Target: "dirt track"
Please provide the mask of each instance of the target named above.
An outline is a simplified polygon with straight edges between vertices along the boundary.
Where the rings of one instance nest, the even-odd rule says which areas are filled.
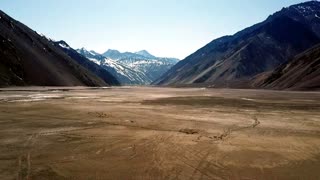
[[[0,90],[0,179],[320,179],[320,92],[285,92],[253,90],[202,89],[145,88],[73,89],[48,89],[38,88],[24,88],[25,92],[15,88]]]

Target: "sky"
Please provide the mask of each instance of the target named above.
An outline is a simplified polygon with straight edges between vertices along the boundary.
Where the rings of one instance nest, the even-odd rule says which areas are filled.
[[[0,0],[0,9],[12,17],[28,26],[39,33],[41,33],[55,40],[65,40],[72,48],[80,48],[82,47],[102,53],[109,49],[114,49],[124,52],[134,52],[145,49],[154,55],[161,57],[174,57],[182,59],[194,52],[216,38],[226,35],[231,35],[247,27],[262,21],[275,12],[280,10],[284,7],[306,1],[304,0]]]

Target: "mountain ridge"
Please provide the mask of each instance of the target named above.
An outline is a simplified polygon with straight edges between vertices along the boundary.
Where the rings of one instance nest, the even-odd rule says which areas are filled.
[[[1,10],[0,12],[0,37],[1,41],[0,52],[1,59],[0,64],[0,86],[28,85],[49,86],[103,86],[112,85],[112,82],[106,81],[103,80],[92,72],[76,62],[76,61],[63,52],[60,48],[56,47],[51,41],[44,36],[31,29],[27,26],[12,18]]]
[[[320,31],[320,20],[316,17],[320,12],[320,2],[308,2],[291,6],[275,13],[271,15],[264,21],[247,28],[234,34],[215,39],[186,58],[178,63],[160,78],[152,83],[156,85],[183,85],[192,84],[196,85],[204,84],[219,87],[232,87],[235,81],[248,81],[254,76],[265,71],[269,71],[273,69],[299,53],[315,45],[320,42],[319,37],[316,32]],[[301,6],[312,13],[300,13],[296,8]]]

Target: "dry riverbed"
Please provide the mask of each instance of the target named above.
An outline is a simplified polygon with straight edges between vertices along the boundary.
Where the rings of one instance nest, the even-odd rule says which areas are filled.
[[[140,87],[104,88],[54,88],[31,87],[0,89],[0,179],[193,179],[320,179],[320,92],[287,92],[256,90],[208,89],[192,88],[187,89]]]

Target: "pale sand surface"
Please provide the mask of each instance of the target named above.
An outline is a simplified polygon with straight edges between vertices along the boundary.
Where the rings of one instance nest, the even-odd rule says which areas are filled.
[[[320,92],[298,92],[251,90],[180,88],[131,87],[97,89],[80,87],[72,88],[61,88],[30,87],[26,88],[10,88],[0,89],[0,179],[193,179],[320,179]]]

